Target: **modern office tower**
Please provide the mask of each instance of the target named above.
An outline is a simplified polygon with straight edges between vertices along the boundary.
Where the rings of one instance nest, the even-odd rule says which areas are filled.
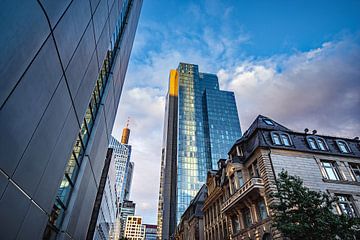
[[[0,11],[1,21],[5,26],[0,35],[0,71],[2,76],[0,86],[0,215],[1,239],[47,239],[60,238],[85,239],[88,229],[106,154],[128,64],[140,12],[143,0],[103,0],[41,1],[2,1]]]
[[[145,240],[157,240],[157,225],[148,224],[144,224],[145,228]]]
[[[125,231],[125,238],[131,240],[144,240],[145,238],[145,227],[146,226],[142,225],[142,217],[136,216],[129,216],[128,218],[127,216]]]
[[[125,228],[126,222],[128,216],[134,216],[135,214],[135,209],[136,205],[134,202],[126,200],[125,200],[121,203],[120,212],[120,238],[124,237]]]
[[[91,240],[110,240],[119,239],[119,227],[115,225],[118,224],[117,217],[119,216],[118,205],[116,194],[115,169],[115,161],[112,147],[108,149],[102,173],[100,180],[96,198],[88,231],[86,239]]]
[[[110,142],[109,147],[114,149],[114,153],[116,172],[116,180],[117,194],[118,202],[121,203],[125,198],[125,192],[127,197],[128,197],[130,189],[134,164],[130,162],[131,152],[131,145],[128,145],[128,142],[130,131],[126,126],[123,131],[122,140],[124,142],[118,142],[112,135]]]
[[[159,235],[163,240],[168,239],[174,233],[177,223],[192,199],[205,182],[207,171],[213,169],[217,169],[217,159],[227,157],[227,150],[241,135],[240,125],[235,101],[234,92],[220,91],[217,76],[213,74],[199,72],[197,65],[192,64],[180,63],[177,70],[170,70],[169,89],[166,99],[165,115],[164,138],[162,153],[161,180],[160,185],[158,215]]]

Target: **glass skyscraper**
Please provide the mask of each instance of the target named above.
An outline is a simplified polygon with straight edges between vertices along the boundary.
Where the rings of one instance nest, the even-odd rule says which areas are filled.
[[[115,170],[116,180],[116,187],[118,202],[120,203],[124,200],[128,200],[128,196],[130,191],[132,176],[133,167],[134,163],[130,162],[131,152],[131,145],[124,142],[118,142],[113,136],[110,141],[109,148],[114,148],[114,156],[115,164],[116,172]]]
[[[241,137],[241,131],[234,93],[220,90],[217,75],[199,72],[197,65],[192,64],[180,63],[177,70],[170,70],[169,91],[167,97],[165,113],[164,139],[162,155],[161,177],[158,216],[158,235],[167,240],[174,232],[177,223],[192,199],[205,182],[207,171],[213,169],[217,169],[217,161],[221,158],[226,158],[227,152],[236,140]]]

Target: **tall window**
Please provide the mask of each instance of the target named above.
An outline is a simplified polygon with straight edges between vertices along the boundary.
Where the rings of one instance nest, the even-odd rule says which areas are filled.
[[[250,210],[251,209],[247,208],[243,210],[243,217],[244,223],[246,228],[250,227],[252,223],[252,220]]]
[[[280,137],[281,135],[281,139],[284,145],[286,146],[290,146],[291,144],[289,136],[286,134],[281,134]]]
[[[353,163],[349,163],[350,168],[353,176],[357,182],[360,182],[360,165],[358,164]]]
[[[257,161],[256,161],[250,165],[248,169],[249,173],[249,175],[251,178],[254,177],[258,177],[260,176],[258,168]]]
[[[232,226],[233,232],[234,234],[239,232],[240,230],[240,225],[239,220],[237,216],[238,215],[234,215],[232,216],[231,217]]]
[[[355,212],[355,207],[350,195],[340,194],[336,194],[336,195],[338,198],[338,211],[342,214],[344,214],[350,217],[356,217],[357,215],[356,210]]]
[[[238,171],[237,174],[240,188],[242,185],[243,187],[244,181],[242,171]]]
[[[341,140],[336,140],[336,143],[339,149],[342,153],[349,153],[351,152],[349,147],[345,141]]]
[[[327,146],[324,139],[320,138],[317,138],[317,142],[320,149],[320,150],[325,151],[327,151],[327,149],[328,151]]]
[[[272,136],[273,143],[276,145],[281,145],[281,142],[279,134],[275,133],[272,133],[271,137]]]
[[[313,137],[309,137],[308,139],[307,137],[307,141],[310,147],[310,148],[315,150],[319,148],[317,147],[315,139]]]
[[[265,200],[262,200],[258,202],[257,207],[258,215],[261,221],[262,220],[263,220],[267,218],[268,216],[266,208],[264,201]]]
[[[232,190],[231,194],[233,194],[236,190],[237,188],[236,187],[234,175],[232,175],[230,179],[231,181]]]
[[[321,161],[321,163],[323,170],[323,175],[326,179],[333,180],[341,180],[338,168],[336,162],[330,161]]]

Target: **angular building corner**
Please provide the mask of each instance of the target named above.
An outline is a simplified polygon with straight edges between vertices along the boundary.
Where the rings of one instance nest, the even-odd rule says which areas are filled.
[[[134,39],[143,0],[103,0],[97,1],[78,0],[60,2],[55,5],[45,1],[10,1],[1,5],[2,22],[8,26],[0,36],[0,43],[6,47],[0,54],[0,70],[2,77],[0,92],[0,219],[2,237],[9,239],[69,239],[85,239],[90,222],[91,215],[100,181],[106,154]]]
[[[234,93],[220,90],[217,75],[199,72],[198,66],[194,64],[180,63],[177,69],[170,72],[168,93],[166,99],[163,142],[158,210],[158,239],[169,240],[173,235],[182,215],[206,180],[206,175],[209,170],[217,169],[217,159],[227,157],[226,149],[231,147],[235,141],[241,137],[241,131]]]

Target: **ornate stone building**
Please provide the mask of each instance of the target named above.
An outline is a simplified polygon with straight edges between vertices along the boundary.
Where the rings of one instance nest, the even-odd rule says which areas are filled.
[[[202,209],[204,206],[204,201],[206,197],[207,192],[207,188],[205,183],[200,189],[197,194],[191,202],[189,206],[181,217],[180,222],[177,227],[172,239],[181,240],[204,240],[204,233],[203,228],[204,230],[203,213]]]
[[[335,211],[339,214],[346,214],[352,216],[360,216],[360,143],[358,138],[351,139],[317,135],[315,129],[310,135],[307,128],[304,133],[295,132],[260,114],[245,133],[233,146],[229,152],[229,158],[225,160],[218,160],[219,170],[209,172],[207,178],[208,195],[203,209],[204,213],[204,231],[206,240],[227,239],[282,239],[281,233],[271,226],[271,217],[273,213],[269,207],[274,200],[269,193],[276,191],[275,178],[284,168],[289,174],[299,176],[307,187],[313,190],[326,192],[339,198]]]

